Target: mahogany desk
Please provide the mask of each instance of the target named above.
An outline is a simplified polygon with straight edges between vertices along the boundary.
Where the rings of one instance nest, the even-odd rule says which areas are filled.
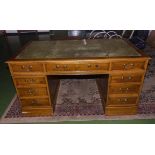
[[[48,77],[52,75],[108,75],[101,79],[96,79],[103,104],[103,108],[106,115],[121,115],[136,114],[137,112],[139,97],[142,87],[145,73],[147,68],[148,62],[150,58],[137,49],[125,40],[117,39],[103,40],[105,39],[97,39],[95,40],[74,40],[52,41],[34,41],[27,45],[15,59],[7,61],[9,66],[16,90],[22,106],[22,114],[25,116],[42,116],[53,115],[54,111],[57,92],[59,84],[59,80],[48,81]]]

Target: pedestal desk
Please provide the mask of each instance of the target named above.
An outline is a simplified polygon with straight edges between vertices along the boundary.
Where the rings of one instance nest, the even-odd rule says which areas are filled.
[[[149,57],[144,55],[141,51],[135,48],[132,44],[125,40],[119,39],[96,39],[92,40],[72,40],[50,41],[33,41],[23,48],[19,54],[14,59],[7,61],[21,105],[22,105],[22,115],[27,116],[44,116],[53,115],[54,113],[56,99],[60,79],[48,80],[48,76],[61,75],[82,75],[106,75],[104,78],[96,79],[103,104],[103,109],[106,115],[123,115],[136,114],[138,106],[139,98],[143,83],[145,73],[148,65]]]

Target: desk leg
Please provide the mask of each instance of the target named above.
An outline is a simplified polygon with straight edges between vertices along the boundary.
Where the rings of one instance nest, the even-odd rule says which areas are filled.
[[[105,108],[107,100],[107,96],[108,82],[108,75],[104,75],[103,78],[97,78],[96,81],[99,92],[102,102],[104,112],[105,112]]]

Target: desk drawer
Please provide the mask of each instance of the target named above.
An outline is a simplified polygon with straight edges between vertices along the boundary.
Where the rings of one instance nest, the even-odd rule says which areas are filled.
[[[78,69],[78,65],[76,64],[68,64],[67,62],[61,63],[57,62],[59,63],[48,63],[44,66],[46,66],[46,71],[48,72],[52,72],[67,71],[73,71]]]
[[[129,107],[125,106],[127,107],[106,107],[105,112],[105,114],[109,116],[116,115],[133,115],[137,114],[137,108],[138,110],[137,106],[127,106]]]
[[[109,86],[109,93],[112,94],[134,94],[132,93],[137,94],[139,92],[140,86],[139,84],[113,84]]]
[[[26,97],[41,96],[47,96],[48,95],[47,88],[45,87],[40,88],[39,86],[38,88],[36,87],[37,88],[31,87],[27,88],[18,88],[18,90],[20,97]]]
[[[28,73],[31,72],[29,73],[36,72],[43,72],[44,71],[43,66],[41,63],[32,63],[26,62],[24,63],[17,63],[11,64],[11,68],[14,74],[15,73],[26,73],[24,72]]]
[[[48,106],[44,106],[44,107],[39,108],[41,107],[34,107],[36,108],[32,107],[22,107],[22,116],[30,116],[28,117],[33,116],[38,116],[36,117],[43,116],[52,116],[53,114],[53,109],[52,108]]]
[[[20,100],[22,104],[22,106],[26,107],[27,106],[35,107],[38,106],[40,107],[45,106],[50,106],[50,103],[48,98],[46,99],[39,98],[36,98],[32,99],[22,99]]]
[[[46,82],[45,77],[15,77],[14,80],[17,86],[31,84],[46,84]]]
[[[99,63],[95,62],[97,63],[91,63],[83,64],[79,64],[79,70],[84,71],[108,71],[109,69],[109,63]]]
[[[135,74],[132,73],[128,74],[123,74],[115,75],[111,75],[110,80],[111,83],[117,83],[132,82],[141,82],[143,75],[141,74]]]
[[[145,68],[145,61],[137,61],[139,62],[135,61],[121,61],[117,62],[112,62],[111,69],[112,70],[129,70],[140,69],[144,70]]]
[[[93,62],[89,63],[91,62],[85,63],[80,63],[74,64],[76,63],[70,64],[66,62],[62,62],[64,63],[47,63],[46,66],[46,71],[49,72],[59,72],[66,71],[64,72],[69,71],[88,71],[107,70],[109,69],[109,63],[91,63]]]
[[[125,106],[132,105],[136,105],[137,99],[137,97],[132,97],[126,96],[128,97],[109,97],[108,102],[108,106]]]

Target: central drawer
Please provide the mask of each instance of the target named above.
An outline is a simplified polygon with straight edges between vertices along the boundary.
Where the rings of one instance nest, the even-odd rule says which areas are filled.
[[[140,88],[140,84],[111,84],[109,87],[109,93],[112,94],[134,94],[132,93],[137,94],[138,93]]]
[[[48,94],[47,88],[45,87],[30,87],[26,88],[18,88],[18,90],[20,97],[26,97],[41,96],[47,96]]]
[[[51,62],[45,64],[45,65],[47,73],[48,72],[61,72],[66,71],[64,72],[69,71],[103,71],[101,70],[107,71],[109,68],[109,63],[105,63],[93,62],[77,63],[61,62],[62,63],[56,62],[52,62],[50,63]]]

